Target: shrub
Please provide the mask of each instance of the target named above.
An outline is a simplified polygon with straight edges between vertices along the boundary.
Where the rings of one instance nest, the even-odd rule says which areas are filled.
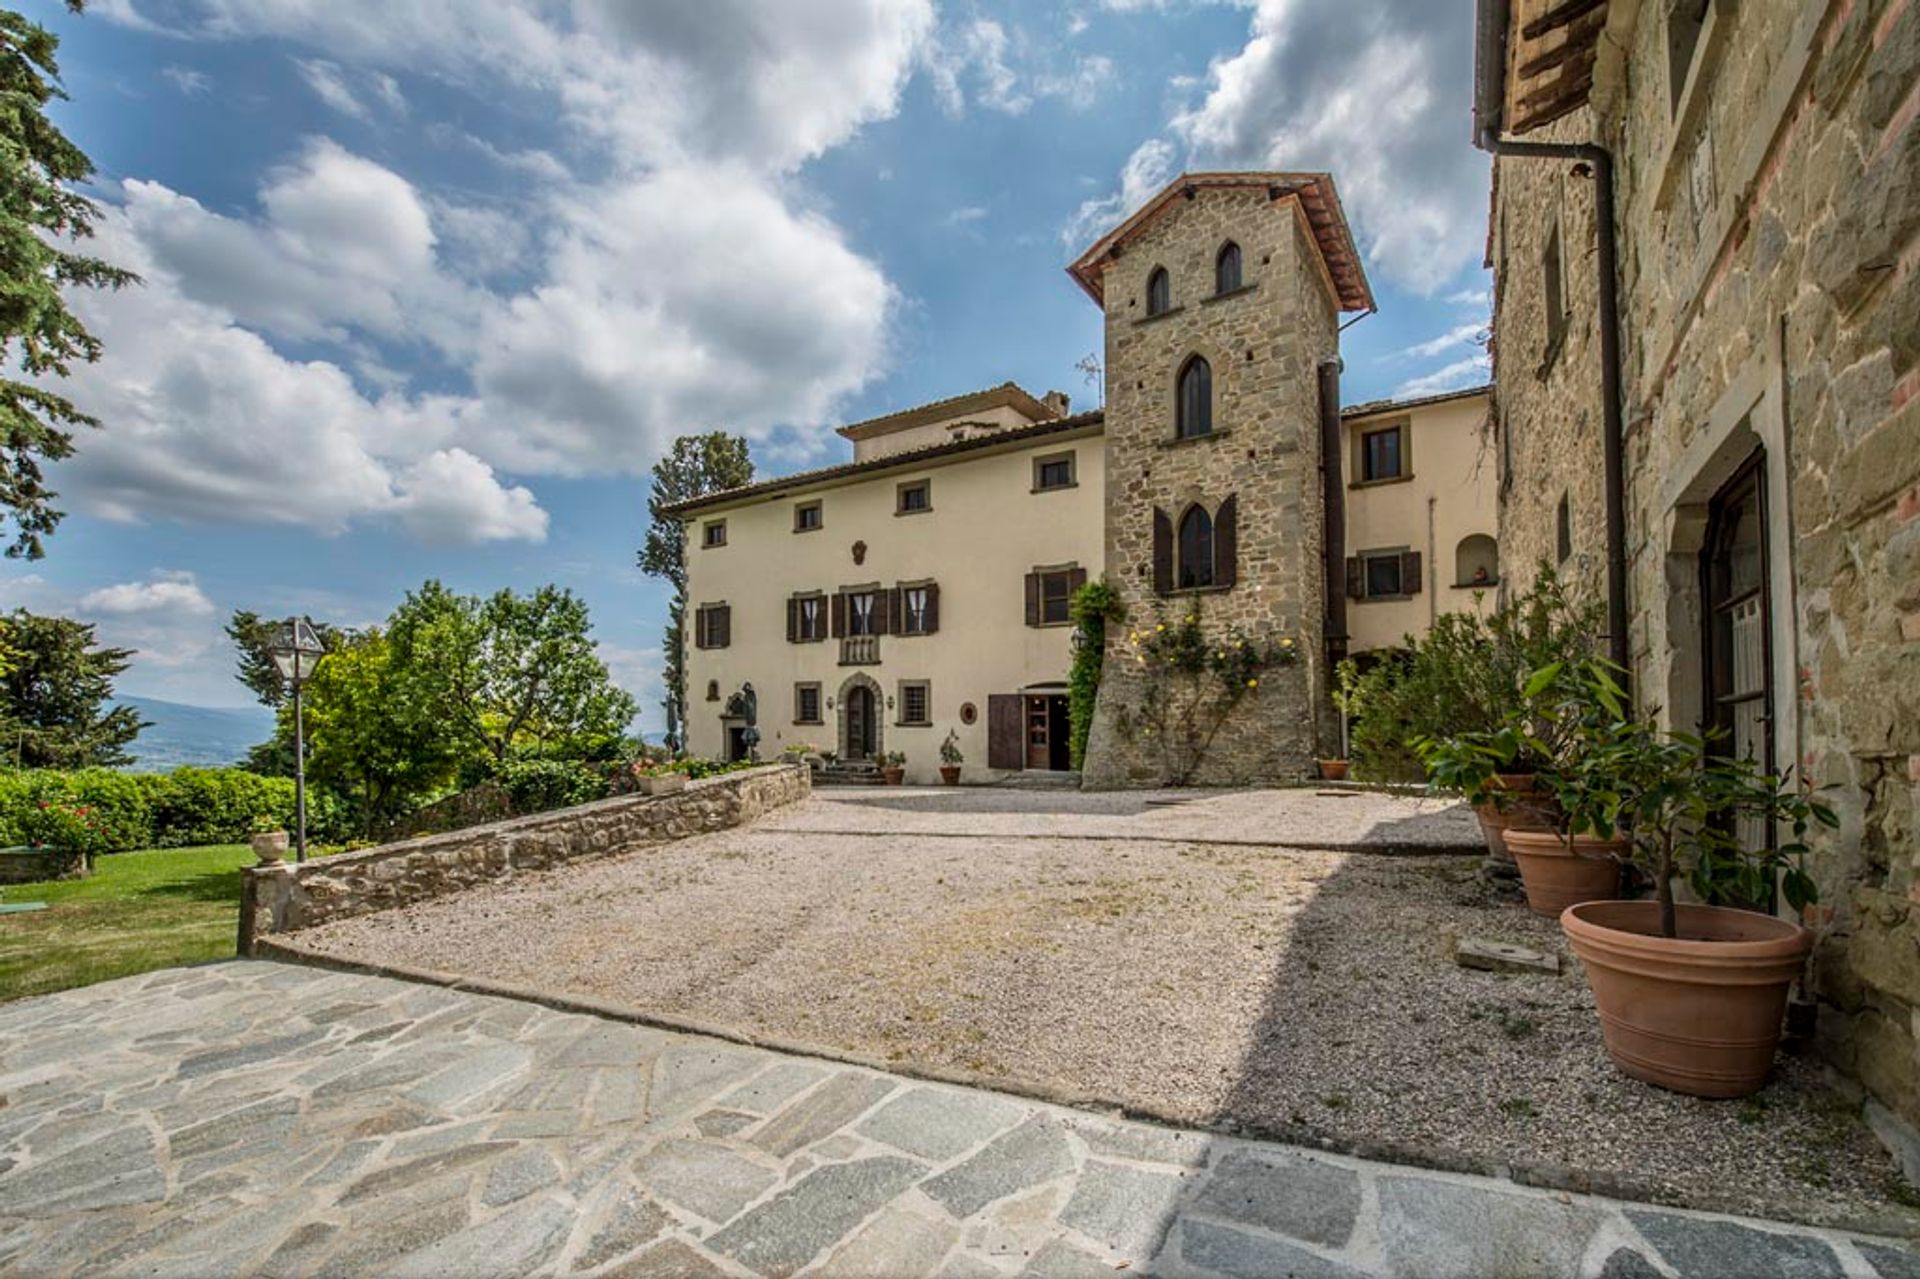
[[[506,792],[514,812],[519,814],[539,812],[586,803],[607,796],[608,784],[601,771],[574,761],[535,758],[507,761],[499,770],[497,779]]]
[[[100,828],[103,851],[245,842],[258,815],[269,815],[292,829],[295,805],[294,783],[289,779],[264,777],[238,769],[184,768],[170,774],[137,774],[97,768],[71,771],[35,770],[0,774],[0,845],[24,842],[29,836],[21,823],[44,801],[87,807]],[[309,833],[329,834],[343,826],[343,806],[321,789],[309,787]]]
[[[294,829],[296,793],[292,779],[264,777],[240,770],[185,767],[158,778],[152,801],[152,847],[179,847],[205,844],[243,842],[252,831],[255,817],[265,815],[277,822],[275,829]],[[309,793],[310,819],[313,804]]]
[[[1113,585],[1104,578],[1084,584],[1076,591],[1070,603],[1070,616],[1075,625],[1073,655],[1068,684],[1070,736],[1070,766],[1076,770],[1083,767],[1087,742],[1095,711],[1104,658],[1107,625],[1124,619],[1125,610]]]
[[[59,798],[38,800],[18,816],[17,826],[26,843],[39,847],[62,850],[92,857],[112,850],[113,836],[98,810],[88,805]]]

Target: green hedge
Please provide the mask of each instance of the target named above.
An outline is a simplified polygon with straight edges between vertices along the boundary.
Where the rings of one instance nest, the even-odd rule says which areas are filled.
[[[291,779],[262,776],[237,769],[186,768],[165,774],[143,774],[94,769],[71,771],[34,770],[0,773],[0,846],[21,843],[20,816],[43,801],[61,800],[88,806],[105,828],[112,851],[245,842],[256,816],[267,815],[290,827],[294,819],[295,793]],[[323,834],[331,828],[338,805],[324,794],[309,790],[309,830]]]

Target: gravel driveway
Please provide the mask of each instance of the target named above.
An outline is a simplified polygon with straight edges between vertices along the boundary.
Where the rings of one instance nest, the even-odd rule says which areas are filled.
[[[1892,1162],[1811,1062],[1787,1056],[1770,1087],[1750,1102],[1706,1103],[1628,1081],[1607,1065],[1585,981],[1552,925],[1480,877],[1470,816],[1430,801],[1371,795],[1335,799],[1304,791],[1155,795],[898,790],[827,792],[745,828],[299,933],[299,945],[334,957],[458,973],[593,998],[925,1070],[970,1072],[990,1082],[1127,1108],[1169,1121],[1482,1171],[1509,1165],[1556,1184],[1805,1221],[1863,1224],[1901,1213]],[[1508,976],[1459,969],[1449,949],[1455,937],[1494,937],[1564,954],[1561,975]]]

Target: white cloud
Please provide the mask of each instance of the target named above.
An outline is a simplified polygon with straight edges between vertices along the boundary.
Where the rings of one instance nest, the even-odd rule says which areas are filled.
[[[365,121],[371,118],[370,112],[347,85],[343,71],[337,64],[321,59],[296,59],[296,64],[307,85],[326,106],[342,114]]]
[[[80,598],[77,605],[84,614],[108,614],[122,616],[141,614],[172,614],[188,616],[206,616],[214,613],[214,606],[199,586],[195,575],[187,571],[158,570],[148,581],[117,583],[90,591]]]
[[[180,93],[186,96],[192,96],[210,91],[212,84],[211,78],[203,72],[197,70],[176,65],[169,65],[161,69],[160,74],[175,86]]]
[[[926,47],[925,64],[938,103],[949,118],[963,117],[969,100],[984,108],[1016,116],[1029,110],[1037,98],[1058,98],[1075,110],[1086,110],[1118,79],[1113,61],[1102,54],[1067,57],[1063,52],[1036,48],[1020,29],[1010,30],[997,20],[975,17],[939,35]],[[1065,71],[1045,69],[1056,59],[1068,62]]]
[[[1491,305],[1491,293],[1485,289],[1464,289],[1448,294],[1444,299],[1448,304],[1487,307]]]
[[[1063,230],[1063,239],[1071,251],[1078,252],[1122,220],[1176,176],[1177,153],[1173,143],[1155,137],[1139,145],[1123,166],[1119,191],[1083,202]]]
[[[489,466],[461,448],[437,451],[403,473],[398,480],[397,508],[407,529],[426,544],[464,544],[510,540],[545,541],[549,520],[529,489],[521,486],[504,487]]]
[[[1487,381],[1491,374],[1491,358],[1484,352],[1450,363],[1437,370],[1410,379],[1402,383],[1394,393],[1396,398],[1413,398],[1467,388]]]
[[[1460,346],[1477,343],[1484,343],[1487,333],[1486,326],[1477,322],[1457,326],[1450,330],[1431,339],[1411,345],[1383,358],[1390,360],[1429,359]]]

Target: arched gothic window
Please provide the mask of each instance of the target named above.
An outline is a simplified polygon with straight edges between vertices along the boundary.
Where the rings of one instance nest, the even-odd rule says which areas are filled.
[[[1182,516],[1178,529],[1177,585],[1181,589],[1213,586],[1215,582],[1214,555],[1214,521],[1203,507],[1195,505]]]
[[[1216,294],[1227,294],[1242,287],[1242,256],[1240,248],[1236,243],[1229,241],[1220,250],[1216,259]]]
[[[1195,355],[1182,367],[1177,384],[1177,434],[1181,439],[1206,435],[1212,432],[1212,396],[1210,363],[1203,357]]]
[[[1171,310],[1171,301],[1170,278],[1165,268],[1157,267],[1149,275],[1147,285],[1147,316],[1155,316],[1163,314]]]

